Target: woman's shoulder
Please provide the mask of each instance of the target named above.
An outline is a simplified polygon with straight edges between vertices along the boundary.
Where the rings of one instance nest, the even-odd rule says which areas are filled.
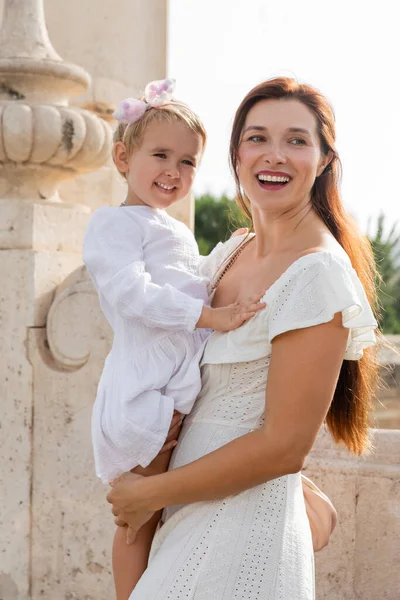
[[[301,253],[297,257],[266,292],[265,299],[270,305],[279,303],[281,312],[283,307],[295,302],[303,307],[305,312],[310,313],[312,307],[317,311],[322,308],[331,305],[335,298],[349,296],[356,297],[361,291],[364,298],[365,292],[357,274],[352,265],[350,258],[341,246],[333,246],[311,248]]]
[[[268,291],[271,293],[279,290],[282,286],[286,288],[303,279],[326,279],[329,281],[347,274],[354,278],[358,278],[348,255],[342,247],[337,242],[321,246],[313,247],[300,252],[289,266],[281,275]]]
[[[312,247],[309,247],[300,252],[293,264],[295,266],[307,264],[311,265],[314,264],[319,264],[327,266],[332,264],[334,261],[340,264],[345,268],[352,268],[351,260],[345,250],[333,236],[328,236],[323,240],[323,244]]]
[[[319,248],[305,253],[296,260],[267,292],[265,299],[270,306],[269,317],[269,340],[286,331],[314,326],[331,321],[336,313],[341,313],[343,325],[354,332],[350,335],[351,343],[347,349],[346,358],[356,359],[361,357],[363,348],[375,343],[374,330],[377,324],[365,290],[345,251],[339,245],[326,248]]]

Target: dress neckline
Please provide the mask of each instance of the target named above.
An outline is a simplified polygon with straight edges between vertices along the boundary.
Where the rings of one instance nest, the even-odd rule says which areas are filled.
[[[348,268],[352,268],[350,260],[343,249],[344,257],[338,252],[331,251],[333,250],[324,249],[308,253],[294,260],[281,274],[268,288],[260,301],[270,295],[276,287],[278,287],[282,280],[293,272],[302,262],[306,262],[312,257],[326,255],[334,258]],[[229,255],[225,259],[215,275],[215,279],[216,281],[220,273],[226,274],[227,272],[241,252],[242,249],[255,237],[255,233],[248,234],[244,234],[244,238],[239,243],[232,254],[235,259],[227,269],[224,264]],[[213,296],[222,278],[221,276],[216,287],[212,286],[212,296]],[[250,235],[251,239],[245,239]]]

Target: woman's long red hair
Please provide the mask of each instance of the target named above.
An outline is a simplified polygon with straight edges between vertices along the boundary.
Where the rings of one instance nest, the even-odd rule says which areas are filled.
[[[346,212],[340,199],[339,186],[341,175],[341,167],[340,160],[335,148],[335,135],[334,114],[331,106],[325,97],[312,87],[297,82],[290,78],[277,78],[262,83],[249,92],[237,110],[234,121],[230,144],[230,160],[237,187],[237,204],[252,222],[250,202],[242,193],[238,174],[238,150],[245,121],[250,109],[260,101],[272,99],[298,100],[310,109],[316,117],[322,154],[332,153],[333,159],[321,176],[316,178],[311,194],[313,208],[346,252],[364,288],[371,306],[377,310],[377,293],[376,289],[377,273],[372,249],[367,237],[361,234],[356,224]],[[326,420],[328,428],[336,442],[342,441],[354,454],[360,454],[368,448],[368,430],[371,401],[378,379],[378,367],[375,347],[364,351],[363,359],[356,361],[344,360],[333,399]]]

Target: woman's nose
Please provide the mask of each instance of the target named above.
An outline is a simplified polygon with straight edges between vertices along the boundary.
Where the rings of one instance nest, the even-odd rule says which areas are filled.
[[[267,149],[265,153],[265,157],[264,158],[266,162],[272,165],[277,164],[282,164],[286,162],[286,157],[281,146],[279,145],[274,145]]]

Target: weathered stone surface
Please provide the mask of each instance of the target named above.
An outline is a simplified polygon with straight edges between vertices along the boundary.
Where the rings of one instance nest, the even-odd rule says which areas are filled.
[[[328,547],[316,556],[317,596],[318,600],[373,600],[378,599],[397,600],[400,587],[400,574],[397,567],[400,549],[400,430],[371,430],[375,451],[369,455],[359,458],[351,456],[348,452],[335,446],[326,432],[321,434],[309,458],[305,473],[313,479],[332,500],[338,510],[338,524]]]
[[[105,488],[95,479],[90,438],[90,413],[101,369],[110,344],[110,331],[99,310],[97,299],[86,273],[80,269],[83,234],[92,210],[103,204],[119,204],[126,191],[110,159],[110,129],[106,121],[98,119],[95,112],[68,106],[69,97],[77,94],[83,104],[90,76],[81,68],[62,61],[50,44],[44,25],[41,0],[0,0],[0,14],[4,15],[0,49],[0,164],[0,399],[0,482],[2,501],[0,507],[0,598],[7,600],[42,598],[50,600],[109,600],[113,595],[110,556],[114,525],[105,500]],[[78,48],[79,63],[87,43],[99,83],[94,89],[99,89],[109,104],[138,91],[148,80],[165,76],[165,22],[166,2],[134,3],[138,30],[142,30],[143,14],[155,33],[158,42],[148,55],[150,60],[132,61],[132,56],[143,53],[149,39],[131,37],[132,20],[120,13],[116,29],[125,28],[132,51],[124,55],[131,65],[130,78],[119,72],[121,32],[109,35],[115,47],[112,53],[104,35],[100,45],[114,71],[110,73],[95,50],[97,29],[90,30],[81,20],[82,3],[64,3],[57,1],[51,4],[57,19],[57,40],[62,38],[69,47],[70,59]],[[73,180],[74,176],[106,163],[105,169]],[[100,3],[94,1],[90,15],[95,22]],[[60,197],[56,188],[63,178],[66,182]],[[109,33],[110,20],[98,20]],[[79,45],[71,29],[83,34]],[[107,15],[110,7],[100,2]]]
[[[43,17],[43,0],[14,0],[4,2],[2,26],[0,32],[0,101],[2,112],[0,126],[0,156],[1,160],[0,177],[0,197],[10,199],[26,199],[34,202],[59,201],[57,190],[60,181],[79,172],[90,171],[103,165],[109,157],[111,146],[111,130],[107,123],[90,112],[80,108],[68,107],[69,98],[85,91],[91,78],[80,67],[64,63],[54,50],[49,40]]]
[[[81,254],[83,234],[91,215],[89,208],[82,205],[69,206],[57,204],[37,204],[20,200],[0,199],[0,250],[18,250],[51,251],[71,252],[77,254]]]

